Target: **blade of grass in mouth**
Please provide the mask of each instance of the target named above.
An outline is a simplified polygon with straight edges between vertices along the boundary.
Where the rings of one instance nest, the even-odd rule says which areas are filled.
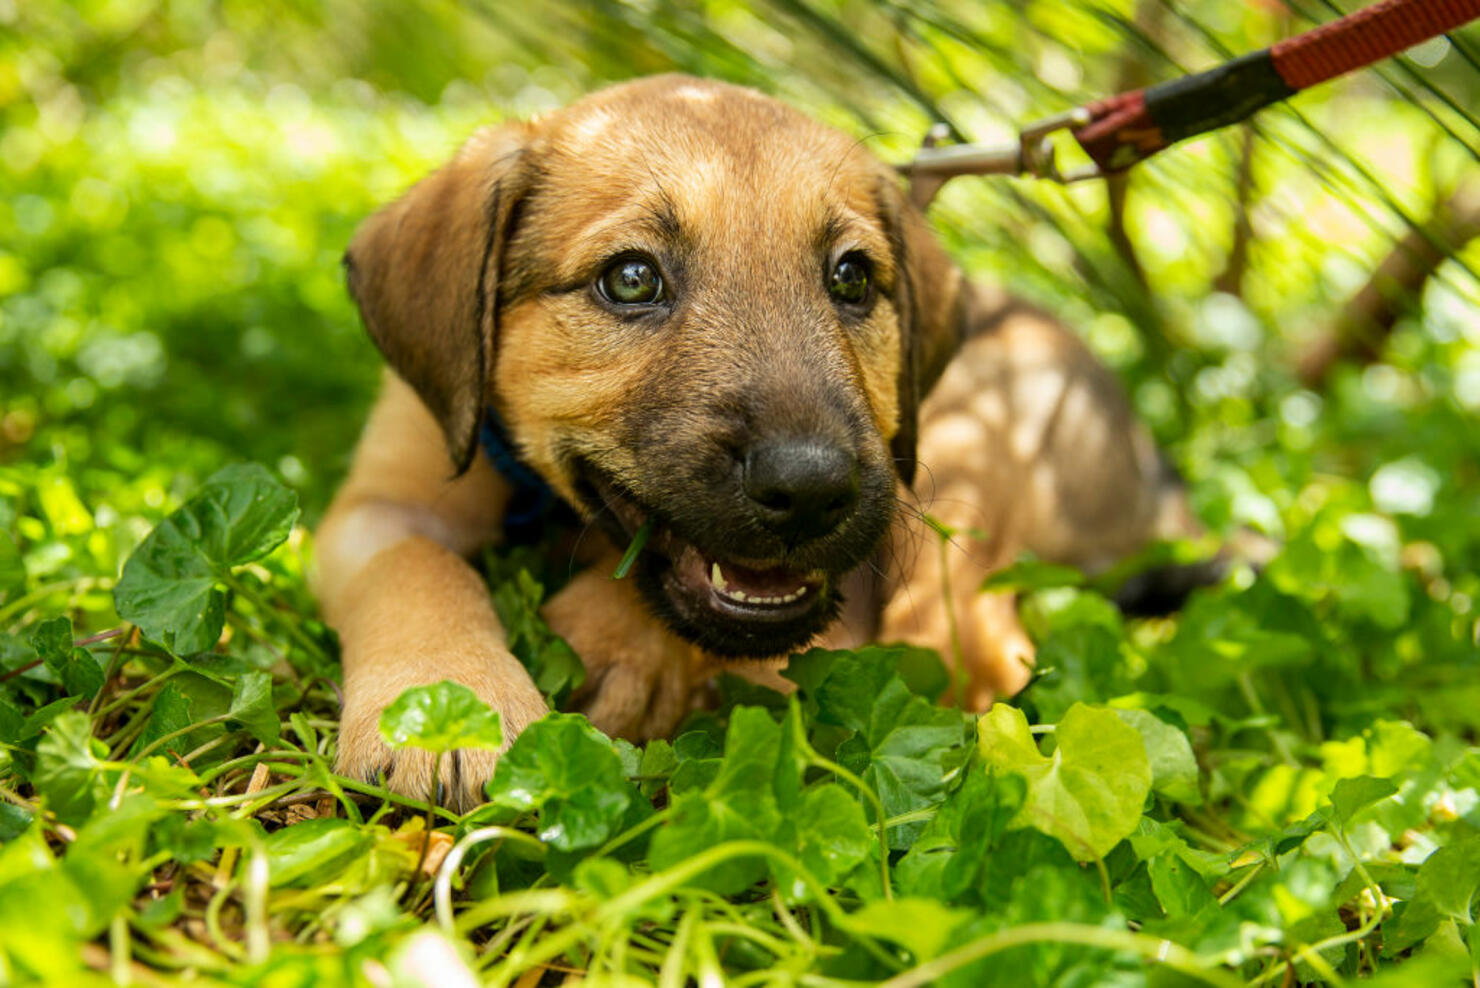
[[[612,575],[612,579],[620,580],[626,577],[635,563],[638,556],[647,542],[653,527],[653,520],[650,518],[644,522],[634,535],[621,560]]]

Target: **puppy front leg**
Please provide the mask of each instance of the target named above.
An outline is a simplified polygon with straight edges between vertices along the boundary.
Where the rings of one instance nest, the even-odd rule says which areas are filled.
[[[370,417],[349,477],[318,531],[316,586],[326,617],[342,638],[344,702],[336,766],[341,774],[373,781],[383,772],[391,789],[421,799],[438,790],[442,801],[460,810],[481,803],[481,787],[493,771],[494,753],[465,750],[444,758],[440,780],[432,780],[434,756],[418,749],[390,750],[380,738],[381,711],[407,688],[449,679],[468,687],[501,715],[506,744],[548,709],[524,668],[510,653],[483,581],[462,557],[493,538],[507,494],[495,472],[481,461],[456,478],[437,424],[404,382],[388,374],[382,397]]]
[[[425,536],[402,539],[375,555],[345,589],[334,611],[343,649],[344,703],[336,768],[341,774],[373,781],[383,772],[391,790],[426,799],[434,792],[432,777],[435,756],[415,748],[393,752],[380,740],[380,713],[406,689],[447,679],[468,687],[501,714],[505,744],[548,709],[523,668],[504,645],[504,633],[491,608],[483,581],[461,558]],[[436,789],[441,801],[463,812],[481,802],[482,785],[493,773],[495,753],[481,750],[462,750],[445,757]]]
[[[587,679],[571,700],[603,732],[637,742],[670,734],[690,707],[690,696],[705,672],[702,653],[667,629],[642,601],[634,579],[613,580],[610,576],[619,561],[614,551],[604,555],[548,601],[541,612],[554,631],[566,639],[585,663]]]

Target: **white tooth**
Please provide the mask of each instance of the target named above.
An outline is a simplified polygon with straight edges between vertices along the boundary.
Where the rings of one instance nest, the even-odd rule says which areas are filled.
[[[712,585],[718,590],[723,591],[727,588],[727,584],[722,574],[721,568],[718,562],[713,562],[710,577]]]
[[[731,591],[727,590],[725,594],[733,600],[740,602],[745,602],[749,599],[742,591],[736,590]]]

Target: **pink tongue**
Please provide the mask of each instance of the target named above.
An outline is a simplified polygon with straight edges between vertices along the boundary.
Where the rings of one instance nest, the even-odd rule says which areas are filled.
[[[756,570],[726,562],[720,562],[719,566],[727,589],[740,591],[748,596],[768,597],[785,596],[796,592],[811,583],[806,576],[780,566],[765,570]]]

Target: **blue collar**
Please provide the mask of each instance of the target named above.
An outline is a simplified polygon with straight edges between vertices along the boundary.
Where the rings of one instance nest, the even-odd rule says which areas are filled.
[[[505,424],[493,408],[488,406],[481,424],[479,438],[481,448],[495,468],[514,489],[505,511],[503,524],[506,541],[511,544],[534,542],[538,539],[555,513],[565,506],[544,478],[519,459]]]

